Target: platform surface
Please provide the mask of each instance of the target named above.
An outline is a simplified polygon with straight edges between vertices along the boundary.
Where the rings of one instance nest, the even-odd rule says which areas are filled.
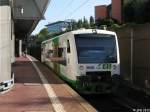
[[[83,99],[72,89],[70,87],[57,77],[57,75],[44,65],[29,55],[28,58],[22,57],[16,58],[16,62],[13,66],[13,70],[15,74],[15,83],[12,89],[5,93],[0,95],[0,112],[95,112],[96,110],[89,104]]]

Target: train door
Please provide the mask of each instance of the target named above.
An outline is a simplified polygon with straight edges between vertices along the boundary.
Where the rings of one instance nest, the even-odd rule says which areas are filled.
[[[57,43],[59,43],[55,49],[55,53],[56,51],[55,55],[51,56],[53,57],[52,61],[53,63],[53,67],[56,72],[61,75],[64,75],[65,77],[66,73],[66,63],[67,65],[66,60],[66,53],[67,55],[66,50],[67,46],[64,40],[60,38],[59,42]]]
[[[71,53],[70,40],[68,38],[66,41],[67,45],[66,54],[66,73],[67,77],[71,79]]]
[[[67,41],[67,50],[66,61],[67,65],[66,69],[67,73],[69,79],[73,80],[77,79],[75,77],[75,72],[74,74],[75,70],[75,66],[76,68],[74,61],[75,63],[76,58],[75,60],[74,53],[74,49],[73,51],[74,47],[73,38],[68,38],[70,39],[67,39],[66,43]]]

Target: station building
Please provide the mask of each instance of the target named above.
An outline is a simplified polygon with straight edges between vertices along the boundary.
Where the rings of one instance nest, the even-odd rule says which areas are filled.
[[[127,0],[112,0],[112,3],[109,5],[103,5],[95,6],[95,19],[96,21],[99,17],[101,19],[112,18],[116,20],[121,23],[122,23],[123,19],[123,13],[122,15],[123,10],[123,6],[129,1]]]
[[[105,5],[101,5],[99,6],[95,6],[95,18],[96,20],[100,18],[103,19],[107,18],[107,6]]]
[[[71,21],[56,21],[58,22],[51,23],[46,25],[46,26],[48,29],[49,33],[56,33],[64,31],[68,28],[69,25],[71,25]]]

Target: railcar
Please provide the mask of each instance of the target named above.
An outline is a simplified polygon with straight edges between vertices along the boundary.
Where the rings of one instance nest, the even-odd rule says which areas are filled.
[[[63,79],[73,86],[76,90],[82,93],[88,94],[95,93],[106,93],[111,92],[112,88],[112,83],[117,77],[119,80],[120,74],[120,62],[119,49],[117,36],[115,32],[108,31],[104,30],[92,29],[80,29],[82,30],[71,31],[42,42],[41,47],[42,50],[41,55],[41,61],[45,63],[47,65],[53,70]]]

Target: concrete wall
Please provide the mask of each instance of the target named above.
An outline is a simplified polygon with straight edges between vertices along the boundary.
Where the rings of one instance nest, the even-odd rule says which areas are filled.
[[[0,83],[3,82],[4,82],[11,79],[11,10],[10,6],[4,5],[5,6],[0,6]]]
[[[140,25],[135,28],[134,29],[134,54],[133,56],[134,60],[133,64],[134,62],[134,83],[135,83],[143,87],[145,87],[150,88],[150,24],[146,24],[144,25]]]
[[[130,42],[131,34],[131,28],[127,27],[125,28],[123,28],[116,31],[119,41],[120,58],[121,68],[120,66],[121,72],[121,73],[124,77],[125,79],[129,80],[129,77],[131,69],[130,70],[131,66],[130,67],[131,59],[131,46]]]
[[[150,89],[150,23],[142,25],[138,25],[131,27],[125,27],[116,31],[119,39],[120,52],[121,64],[121,72],[124,78],[128,80],[130,80],[131,74],[131,54],[131,31],[133,31],[133,82],[134,84],[147,89]]]

